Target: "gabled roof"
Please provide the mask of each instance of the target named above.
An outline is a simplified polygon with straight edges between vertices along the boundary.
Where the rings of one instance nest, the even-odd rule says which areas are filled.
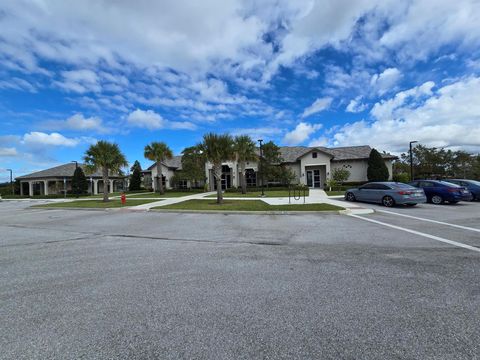
[[[364,159],[368,159],[372,148],[366,144],[361,146],[340,147],[334,148],[329,148],[329,150],[334,156],[333,161],[350,160]],[[380,153],[384,159],[396,159],[397,157],[393,155],[386,153]]]
[[[280,147],[280,152],[284,162],[291,163],[298,161],[298,159],[302,157],[308,153],[316,150],[327,154],[333,157],[333,156],[329,149],[322,147],[315,147],[295,146],[287,147]]]
[[[315,150],[323,152],[332,156],[332,161],[359,160],[364,159],[368,159],[371,151],[371,147],[367,145],[361,146],[339,147],[336,148],[316,147],[297,146],[283,147],[280,148],[282,156],[285,162],[293,163],[299,160],[303,156],[310,152]],[[398,157],[389,154],[381,153],[382,157],[385,159],[394,159]]]
[[[180,155],[176,155],[178,156],[173,156],[172,159],[168,159],[161,163],[165,166],[172,169],[177,170],[181,170],[182,168],[182,162],[181,164],[182,156]],[[149,167],[148,168],[147,170],[151,170],[156,166],[156,162]]]
[[[69,163],[61,165],[22,176],[16,177],[16,179],[24,180],[28,179],[49,178],[57,177],[61,178],[66,177],[72,177],[76,167],[75,163]],[[93,174],[89,174],[86,170],[85,164],[78,163],[78,166],[82,168],[87,177],[102,177],[101,171],[97,171]],[[110,175],[116,177],[119,175]]]

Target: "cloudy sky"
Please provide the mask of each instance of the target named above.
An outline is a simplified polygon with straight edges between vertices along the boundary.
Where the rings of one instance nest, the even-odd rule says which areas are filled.
[[[210,131],[248,134],[284,145],[345,146],[367,144],[396,153],[405,151],[411,139],[429,145],[480,152],[480,0],[355,0],[265,0],[261,1],[207,0],[200,1],[166,0],[155,1],[103,0],[66,1],[62,0],[7,0],[0,3],[0,168],[13,168],[17,175],[73,160],[80,160],[86,148],[100,138],[117,142],[132,163],[136,159],[149,166],[143,158],[143,146],[153,140],[166,141],[176,153],[201,140],[202,134]],[[0,171],[0,181],[7,179],[7,173]]]

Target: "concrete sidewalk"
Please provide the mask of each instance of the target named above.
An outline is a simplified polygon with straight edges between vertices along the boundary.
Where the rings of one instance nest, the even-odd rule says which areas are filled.
[[[352,203],[336,200],[328,197],[325,191],[317,189],[310,189],[309,196],[297,198],[291,197],[265,197],[232,197],[224,198],[224,200],[260,200],[270,205],[308,204],[314,204],[325,203],[345,208],[347,213],[364,214],[374,212],[367,206],[360,206],[356,203]],[[151,203],[136,206],[129,208],[132,210],[148,210],[154,207],[164,206],[181,202],[194,199],[209,200],[213,200],[213,198],[208,198],[208,196],[217,194],[215,192],[208,192],[175,198],[171,198]]]
[[[173,198],[168,198],[154,202],[144,204],[130,207],[130,210],[148,210],[154,207],[160,206],[164,206],[173,204],[189,200],[196,199],[201,199],[207,196],[212,195],[217,193],[215,192],[206,192],[204,193],[198,193],[196,194]]]

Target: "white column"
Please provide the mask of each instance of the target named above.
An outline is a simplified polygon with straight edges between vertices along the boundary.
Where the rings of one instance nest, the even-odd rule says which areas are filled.
[[[110,184],[110,189],[109,189],[110,191],[108,192],[112,193],[115,191],[113,191],[114,189],[114,180],[109,180]]]
[[[98,180],[93,180],[93,193],[94,195],[98,195]]]
[[[44,195],[49,195],[48,190],[48,180],[45,180],[44,183]]]
[[[20,195],[23,196],[23,184],[25,183],[21,182],[20,183]]]
[[[29,186],[29,197],[32,197],[33,195],[33,182],[31,181],[28,182]]]

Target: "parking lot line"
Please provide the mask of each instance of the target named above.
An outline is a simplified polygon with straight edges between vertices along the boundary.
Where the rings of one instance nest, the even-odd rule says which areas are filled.
[[[435,220],[419,217],[403,214],[398,213],[384,210],[377,209],[374,211],[391,214],[404,217],[423,221],[449,226],[461,229],[470,231],[479,232],[480,234],[480,229],[464,226],[453,224]]]
[[[425,233],[394,225],[386,223],[372,219],[357,215],[350,214],[346,216],[348,216],[374,223],[384,226],[414,234],[420,236],[459,247],[478,252],[480,252],[480,248],[479,248],[458,242]]]

